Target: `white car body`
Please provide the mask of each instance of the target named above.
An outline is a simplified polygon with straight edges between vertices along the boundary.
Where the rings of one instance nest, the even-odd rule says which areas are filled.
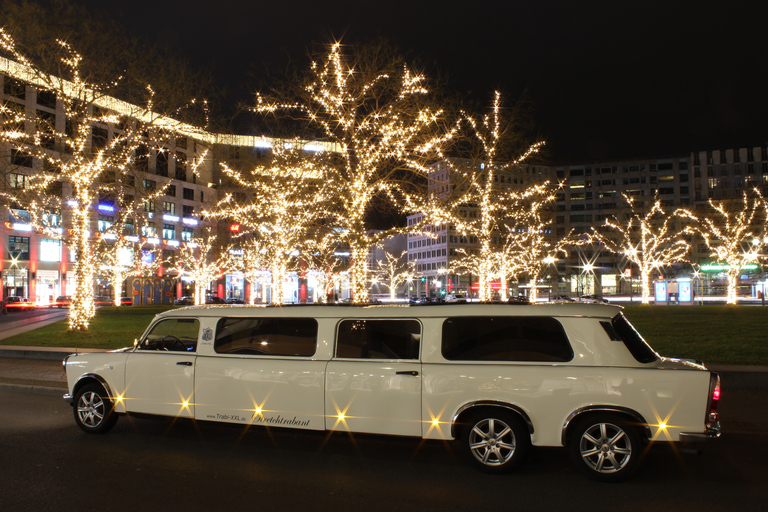
[[[641,427],[648,440],[676,441],[719,436],[719,424],[712,407],[713,382],[720,380],[700,364],[655,356],[651,362],[639,363],[624,343],[612,339],[604,324],[621,314],[621,307],[605,305],[551,304],[523,305],[487,304],[357,306],[202,306],[177,309],[158,315],[135,347],[114,352],[70,355],[65,362],[70,398],[90,382],[101,384],[118,413],[142,413],[244,424],[413,436],[442,440],[455,438],[467,412],[501,407],[525,424],[534,446],[563,446],[568,441],[568,430],[582,415],[599,411],[621,416]],[[574,354],[566,361],[447,360],[442,338],[447,318],[459,325],[474,317],[492,318],[523,317],[535,324],[553,319],[561,325]],[[258,353],[258,339],[248,340],[248,353],[219,353],[214,349],[221,319],[258,319],[317,320],[317,344],[312,354],[283,356]],[[350,329],[369,321],[390,319],[417,329],[415,358],[346,358],[336,343],[341,324]],[[164,321],[200,324],[194,350],[142,350],[157,324]]]

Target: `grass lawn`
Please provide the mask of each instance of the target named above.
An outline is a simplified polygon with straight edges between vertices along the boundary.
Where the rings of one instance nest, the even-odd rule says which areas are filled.
[[[712,364],[768,365],[768,307],[754,306],[657,306],[627,305],[624,310],[627,317],[655,350],[663,356],[697,359]],[[98,309],[90,331],[85,333],[69,333],[66,320],[0,341],[1,345],[44,346],[114,349],[132,345],[134,339],[140,336],[154,315],[171,308],[152,306],[106,307]]]
[[[115,349],[133,345],[133,341],[141,335],[151,320],[155,315],[173,307],[145,306],[117,307],[112,306],[97,308],[96,317],[90,322],[90,330],[86,332],[68,332],[68,320],[64,320],[21,334],[1,340],[0,344],[5,345],[56,347]]]
[[[754,306],[665,306],[631,305],[625,307],[625,315],[647,341],[659,354],[670,357],[680,357],[701,360],[706,363],[721,364],[768,365],[768,307]]]

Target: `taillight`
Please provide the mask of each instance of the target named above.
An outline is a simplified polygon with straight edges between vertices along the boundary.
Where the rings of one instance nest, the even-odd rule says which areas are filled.
[[[720,379],[718,374],[712,373],[710,380],[710,406],[709,408],[710,412],[716,412],[718,406],[721,393],[720,384]]]
[[[719,437],[719,430],[720,432],[719,415],[717,409],[721,393],[720,384],[720,379],[718,373],[712,373],[710,377],[709,395],[708,402],[708,411],[706,417],[706,428],[708,432],[716,432]]]

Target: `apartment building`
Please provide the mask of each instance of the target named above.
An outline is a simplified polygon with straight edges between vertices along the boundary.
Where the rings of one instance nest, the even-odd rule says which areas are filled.
[[[743,191],[758,188],[764,194],[768,194],[768,146],[704,151],[664,158],[648,158],[572,164],[528,166],[523,169],[538,179],[562,186],[556,193],[556,207],[552,238],[563,238],[567,233],[588,234],[615,215],[620,216],[628,211],[625,195],[633,199],[636,205],[649,205],[658,197],[665,208],[707,209],[709,199],[716,201],[741,200]],[[629,295],[638,293],[637,272],[625,259],[609,252],[596,243],[572,247],[567,257],[559,259],[542,279],[540,293],[582,295],[588,294]],[[477,238],[453,232],[450,225],[428,225],[423,234],[410,235],[408,241],[409,261],[422,278],[417,292],[419,296],[440,294],[441,290],[467,292],[471,297],[478,277],[470,274],[457,275],[451,270],[460,253],[478,253]],[[448,172],[449,166],[438,163],[430,178],[430,185],[438,194],[450,190],[452,178]],[[698,268],[711,260],[708,247],[691,236],[691,260]],[[691,264],[676,264],[663,271],[669,276],[693,273]],[[745,273],[743,281],[748,285],[761,278],[760,270]],[[524,285],[510,287],[510,294],[527,293]],[[718,280],[715,272],[701,276],[708,283]],[[418,223],[422,215],[408,217],[409,225]],[[477,215],[476,208],[468,206],[465,215]]]

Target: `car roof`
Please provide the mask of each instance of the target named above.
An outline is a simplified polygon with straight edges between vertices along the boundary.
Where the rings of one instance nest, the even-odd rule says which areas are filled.
[[[317,305],[234,305],[230,304],[191,306],[167,311],[159,314],[158,317],[210,317],[231,316],[246,317],[250,316],[334,318],[339,317],[350,318],[363,318],[382,317],[380,318],[471,316],[539,316],[612,318],[622,310],[621,306],[606,304],[562,303],[512,304],[498,303],[440,303],[423,305],[401,304],[367,305],[343,304]]]

